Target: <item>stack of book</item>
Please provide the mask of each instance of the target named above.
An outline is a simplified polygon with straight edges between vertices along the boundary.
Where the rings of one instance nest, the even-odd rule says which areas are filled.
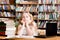
[[[15,30],[16,32],[15,24],[14,20],[13,20],[6,18],[0,18],[0,20],[1,20],[6,24],[5,27],[6,28],[5,31],[5,35],[7,35],[9,37],[15,36]],[[3,27],[2,31],[4,29]],[[3,24],[2,23],[2,25],[3,25]]]
[[[6,26],[6,30],[5,34],[8,36],[13,37],[11,36],[15,36],[16,28],[15,29],[15,24],[13,20],[8,20],[8,23],[7,21],[4,23],[8,24]],[[10,34],[10,32],[11,32],[11,33]]]
[[[0,36],[6,36],[5,33],[6,29],[6,25],[2,20],[0,23]]]

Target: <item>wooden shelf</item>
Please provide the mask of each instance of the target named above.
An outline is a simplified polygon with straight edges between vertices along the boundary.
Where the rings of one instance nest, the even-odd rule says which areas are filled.
[[[15,16],[13,17],[0,17],[1,18],[15,18]]]
[[[35,5],[33,4],[38,5],[38,4],[41,5],[54,5],[52,4],[45,4],[33,3],[18,3],[15,5]],[[60,5],[60,4],[54,4],[56,5]]]
[[[13,4],[0,4],[1,5],[15,5]]]
[[[39,10],[39,13],[45,13],[49,14],[50,13],[54,13],[54,11],[49,12],[48,10],[48,12],[46,11],[40,12]],[[60,11],[56,11],[59,13],[60,13]],[[55,11],[55,13],[56,13],[56,12]]]
[[[60,19],[54,20],[56,19],[37,19],[41,21],[43,20],[48,21],[53,20],[58,21]]]
[[[50,3],[46,4],[38,4],[41,5],[54,5],[52,4],[48,4]],[[54,4],[56,5],[60,5],[60,4]]]
[[[23,13],[25,11],[16,11],[16,13]]]
[[[30,12],[33,13],[38,13],[38,11],[32,11],[34,12]]]
[[[22,5],[20,4],[25,5],[35,5],[33,4],[37,5],[39,3],[18,3],[18,5]]]
[[[53,11],[49,12],[48,10],[48,12],[46,11],[40,12],[39,10],[39,13],[53,13]]]
[[[46,30],[46,28],[39,28],[37,29],[42,29]]]
[[[14,12],[14,10],[0,10],[0,12],[5,12],[3,11],[10,12]]]
[[[17,3],[15,4],[22,5],[20,4],[25,5],[33,5],[33,4],[37,5],[39,3],[37,2],[31,2],[33,1],[29,2],[25,1],[26,2]]]
[[[37,20],[37,17],[33,17],[33,20]],[[15,18],[18,20],[20,19]]]
[[[0,4],[1,5],[11,5],[9,4]]]
[[[33,5],[31,4],[35,5],[33,4],[38,5],[38,4],[41,5],[54,5],[52,4],[47,3],[49,4],[44,4],[40,3],[42,4],[36,3],[27,3],[23,2],[25,3],[18,3],[15,5],[30,5],[28,4]],[[60,5],[60,4],[54,4],[56,5]]]
[[[34,19],[32,20],[36,20],[38,19]]]
[[[18,13],[23,13],[25,11],[15,11]],[[32,12],[28,11],[31,13],[38,13],[36,12]]]

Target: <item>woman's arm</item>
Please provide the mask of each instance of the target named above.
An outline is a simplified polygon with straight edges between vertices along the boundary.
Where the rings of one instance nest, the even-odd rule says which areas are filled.
[[[18,35],[22,35],[22,31],[23,31],[25,25],[23,24],[24,25],[19,25],[18,28],[18,32],[17,33]]]
[[[28,24],[26,24],[26,28],[27,34],[28,36],[32,36],[33,34],[32,30]]]
[[[26,27],[28,35],[32,36],[37,35],[37,26],[33,21],[33,25],[32,23],[33,26],[28,26],[30,25],[26,24]]]

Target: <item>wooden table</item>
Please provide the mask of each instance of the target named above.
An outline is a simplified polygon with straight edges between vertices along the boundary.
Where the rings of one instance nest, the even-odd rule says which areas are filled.
[[[56,36],[47,38],[6,38],[8,39],[4,38],[6,37],[0,36],[0,39],[9,40],[60,40],[60,36]]]

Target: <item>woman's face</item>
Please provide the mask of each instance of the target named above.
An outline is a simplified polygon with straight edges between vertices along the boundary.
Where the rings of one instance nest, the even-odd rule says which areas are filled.
[[[27,23],[30,23],[31,21],[31,19],[29,15],[27,14],[23,15],[25,17],[21,18]]]

